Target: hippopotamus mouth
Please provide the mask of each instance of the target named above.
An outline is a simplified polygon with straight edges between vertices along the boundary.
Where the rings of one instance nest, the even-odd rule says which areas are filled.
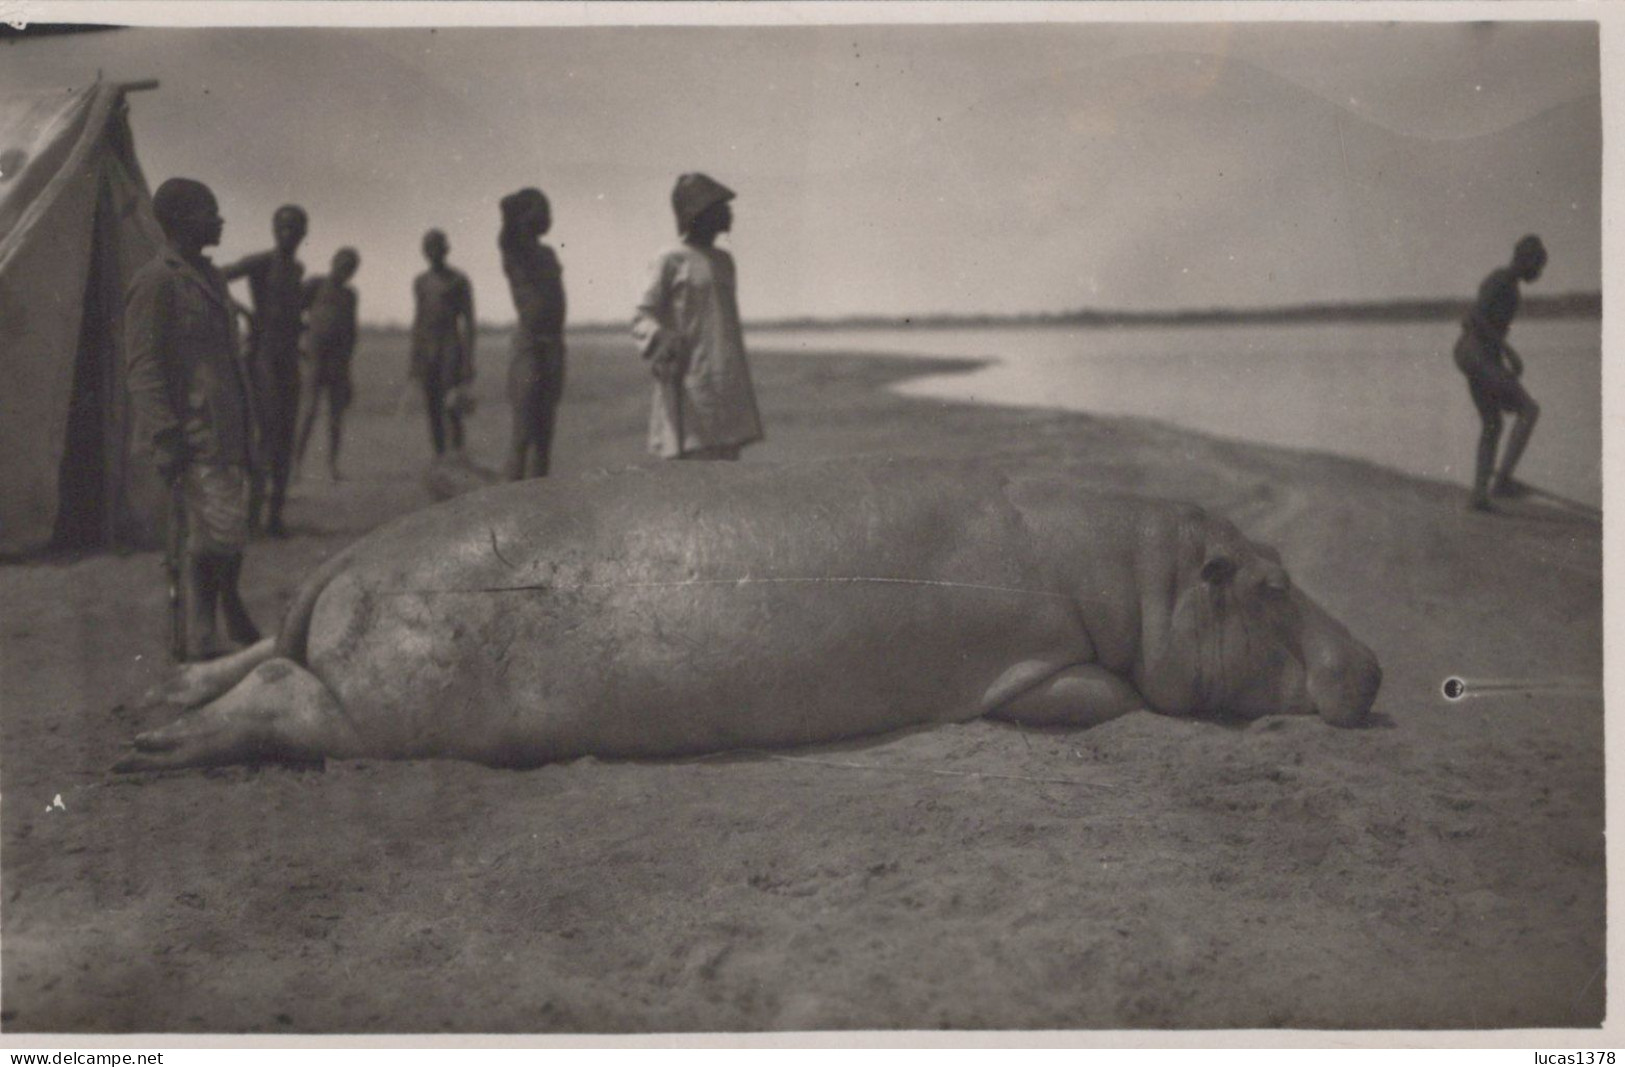
[[[1344,643],[1315,651],[1309,661],[1307,685],[1312,709],[1323,721],[1336,726],[1359,726],[1367,720],[1381,684],[1382,673],[1375,655],[1365,646],[1348,637]]]
[[[1357,727],[1368,719],[1381,683],[1381,671],[1374,656],[1361,645],[1346,649],[1329,650],[1300,659],[1292,656],[1266,678],[1255,679],[1253,685],[1209,706],[1211,716],[1220,720],[1250,721],[1272,716],[1316,716],[1331,726]]]

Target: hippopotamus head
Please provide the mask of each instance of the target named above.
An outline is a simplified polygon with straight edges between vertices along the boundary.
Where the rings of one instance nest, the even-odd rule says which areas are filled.
[[[1141,693],[1154,709],[1177,714],[1207,713],[1251,718],[1282,714],[1317,714],[1328,723],[1346,727],[1362,723],[1370,712],[1382,678],[1375,654],[1292,583],[1275,549],[1249,541],[1229,523],[1193,510],[1182,515],[1171,603],[1165,600],[1155,615],[1167,614],[1162,625],[1146,624],[1138,682]]]

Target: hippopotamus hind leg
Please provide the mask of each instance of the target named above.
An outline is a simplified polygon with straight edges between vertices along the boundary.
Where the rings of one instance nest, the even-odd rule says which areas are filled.
[[[275,658],[261,664],[225,694],[205,706],[189,711],[167,726],[137,736],[133,752],[114,765],[115,772],[144,771],[273,760],[298,761],[357,755],[360,741],[335,697],[322,681],[291,660]]]
[[[143,696],[142,706],[169,704],[184,707],[194,707],[220,696],[242,680],[253,669],[274,656],[275,638],[266,638],[225,657],[200,662],[185,664]]]
[[[1058,667],[1037,661],[1026,661],[1006,671],[988,692],[985,716],[1032,726],[1060,726],[1083,727],[1097,725],[1147,706],[1141,694],[1127,681],[1098,665],[1087,664]]]

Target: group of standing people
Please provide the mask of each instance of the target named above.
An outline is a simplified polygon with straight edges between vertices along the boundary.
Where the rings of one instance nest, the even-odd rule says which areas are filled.
[[[685,173],[678,178],[671,196],[679,242],[658,256],[634,315],[632,333],[654,379],[648,450],[662,458],[736,460],[745,446],[762,439],[762,428],[744,345],[733,258],[716,244],[717,237],[731,230],[733,191],[703,173]],[[526,187],[501,199],[502,225],[498,242],[517,315],[507,387],[514,422],[505,472],[510,479],[547,475],[558,407],[564,391],[566,300],[559,257],[541,239],[551,227],[551,206],[541,190]]]
[[[204,253],[220,241],[224,225],[213,190],[193,179],[171,178],[157,189],[152,203],[167,244],[133,279],[126,297],[124,325],[129,389],[137,425],[176,504],[171,519],[184,529],[185,659],[207,660],[260,638],[240,595],[241,564],[252,531],[286,537],[284,514],[289,480],[302,461],[321,406],[328,408],[328,470],[336,482],[344,415],[354,396],[350,368],[357,337],[356,250],[340,248],[327,275],[306,279],[297,252],[308,232],[307,212],[286,204],[272,215],[273,248],[218,269]],[[634,317],[633,336],[654,380],[648,444],[652,454],[671,459],[738,459],[742,448],[763,436],[745,353],[731,256],[714,242],[731,228],[733,191],[701,173],[680,175],[671,196],[680,242],[660,255]],[[513,422],[505,475],[512,480],[547,475],[565,373],[566,301],[560,259],[542,240],[552,226],[550,203],[540,189],[526,188],[501,198],[498,246],[517,315],[507,383]],[[448,264],[449,241],[434,228],[421,241],[428,268],[415,278],[410,372],[421,388],[435,457],[462,453],[465,417],[471,410],[478,331],[470,279]],[[247,280],[252,308],[233,301],[228,283]],[[239,315],[249,321],[246,347],[239,333]]]
[[[213,191],[198,181],[173,177],[157,189],[152,206],[168,241],[158,255],[135,275],[125,301],[125,342],[131,406],[184,524],[185,658],[206,659],[260,638],[239,591],[245,545],[264,513],[268,535],[286,536],[283,516],[289,479],[305,450],[322,400],[328,408],[330,473],[337,480],[343,415],[354,394],[349,370],[356,339],[358,253],[347,247],[334,254],[330,274],[306,280],[296,253],[308,230],[308,215],[296,205],[283,205],[273,216],[274,248],[217,269],[203,252],[219,242],[224,226]],[[648,450],[663,458],[731,460],[764,436],[744,347],[732,256],[715,242],[731,229],[733,191],[703,173],[681,174],[670,197],[680,240],[657,257],[633,318],[632,334],[653,378]],[[565,373],[566,300],[560,259],[542,240],[552,224],[550,204],[540,189],[526,188],[501,198],[498,245],[517,315],[507,383],[513,422],[505,473],[510,480],[547,475]],[[1528,492],[1513,476],[1540,411],[1520,381],[1523,362],[1505,338],[1519,306],[1519,284],[1539,278],[1548,256],[1538,236],[1519,240],[1511,261],[1485,278],[1453,353],[1483,422],[1470,505],[1489,510],[1492,498]],[[421,244],[429,268],[415,278],[410,372],[421,386],[435,456],[461,453],[474,373],[477,329],[471,283],[448,263],[449,241],[440,230],[429,230]],[[228,282],[247,279],[252,311],[233,301]],[[1497,472],[1503,411],[1516,419]],[[250,317],[246,359],[240,359],[239,313]],[[311,365],[306,389],[301,388],[301,355]],[[219,640],[218,615],[229,643]]]
[[[247,279],[253,310],[241,309],[250,322],[247,358],[251,402],[262,462],[250,465],[247,523],[251,530],[259,527],[262,509],[267,510],[266,533],[286,537],[283,515],[288,484],[305,451],[321,401],[326,399],[329,411],[329,467],[336,479],[344,411],[354,396],[349,372],[357,335],[357,294],[349,283],[361,265],[358,253],[347,246],[334,254],[330,274],[306,279],[297,251],[308,231],[308,216],[299,205],[284,205],[272,215],[274,247],[220,269],[224,282]],[[312,364],[308,390],[301,387],[301,354]]]
[[[182,574],[183,639],[176,651],[185,659],[208,659],[260,638],[239,592],[244,553],[250,534],[264,515],[267,534],[286,536],[283,514],[290,475],[309,438],[317,407],[324,398],[330,410],[330,461],[336,474],[342,412],[352,398],[349,367],[355,344],[357,297],[349,282],[359,267],[359,255],[346,247],[334,255],[332,273],[307,280],[296,252],[309,227],[305,211],[286,204],[273,215],[274,248],[218,269],[203,252],[220,241],[224,225],[214,193],[200,181],[175,177],[158,187],[152,205],[167,242],[156,257],[135,274],[126,296],[124,331],[129,390],[134,415],[175,505],[169,515],[185,548],[172,563]],[[302,352],[312,364],[304,423],[299,427]],[[228,282],[247,279],[252,311],[233,300]],[[246,352],[239,331],[239,315],[250,319]]]
[[[703,173],[680,175],[671,197],[680,242],[659,256],[634,316],[633,335],[654,379],[648,447],[653,454],[670,459],[737,459],[742,448],[762,438],[761,423],[745,352],[732,257],[714,243],[731,228],[733,191]],[[497,241],[516,314],[506,386],[513,424],[503,472],[510,480],[547,476],[566,375],[565,329],[567,308],[562,266],[554,250],[542,241],[552,226],[551,204],[541,190],[527,186],[500,199],[501,225]],[[415,313],[412,335],[412,372],[423,388],[432,445],[437,457],[460,452],[464,439],[463,416],[470,410],[476,334],[472,289],[467,276],[448,266],[445,234],[433,229],[424,237],[423,251],[431,266],[414,281]]]

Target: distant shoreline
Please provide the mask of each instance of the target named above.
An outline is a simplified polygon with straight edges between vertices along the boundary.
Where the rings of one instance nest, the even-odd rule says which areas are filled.
[[[1258,308],[1215,308],[1148,311],[1085,309],[1065,312],[1006,315],[984,314],[869,315],[837,317],[797,317],[749,321],[744,326],[751,331],[835,331],[865,329],[978,329],[1060,327],[1108,328],[1249,325],[1285,325],[1311,323],[1384,323],[1460,320],[1470,306],[1469,300],[1457,298],[1375,302],[1330,303]],[[1601,317],[1604,306],[1601,291],[1525,295],[1519,315],[1527,319]],[[570,332],[597,335],[629,332],[629,322],[585,322],[569,326]],[[404,333],[410,328],[400,323],[366,324],[366,329],[381,333]],[[480,323],[481,333],[504,333],[512,330],[512,323]]]
[[[942,328],[1179,326],[1188,325],[1266,325],[1325,322],[1377,322],[1458,321],[1470,310],[1470,300],[1453,299],[1337,304],[1320,304],[1250,309],[1209,308],[1168,311],[1081,310],[1072,312],[1019,315],[857,316],[844,318],[803,318],[764,320],[746,323],[747,330],[833,330],[879,328]],[[1603,295],[1599,292],[1525,296],[1519,312],[1521,318],[1601,317]]]

